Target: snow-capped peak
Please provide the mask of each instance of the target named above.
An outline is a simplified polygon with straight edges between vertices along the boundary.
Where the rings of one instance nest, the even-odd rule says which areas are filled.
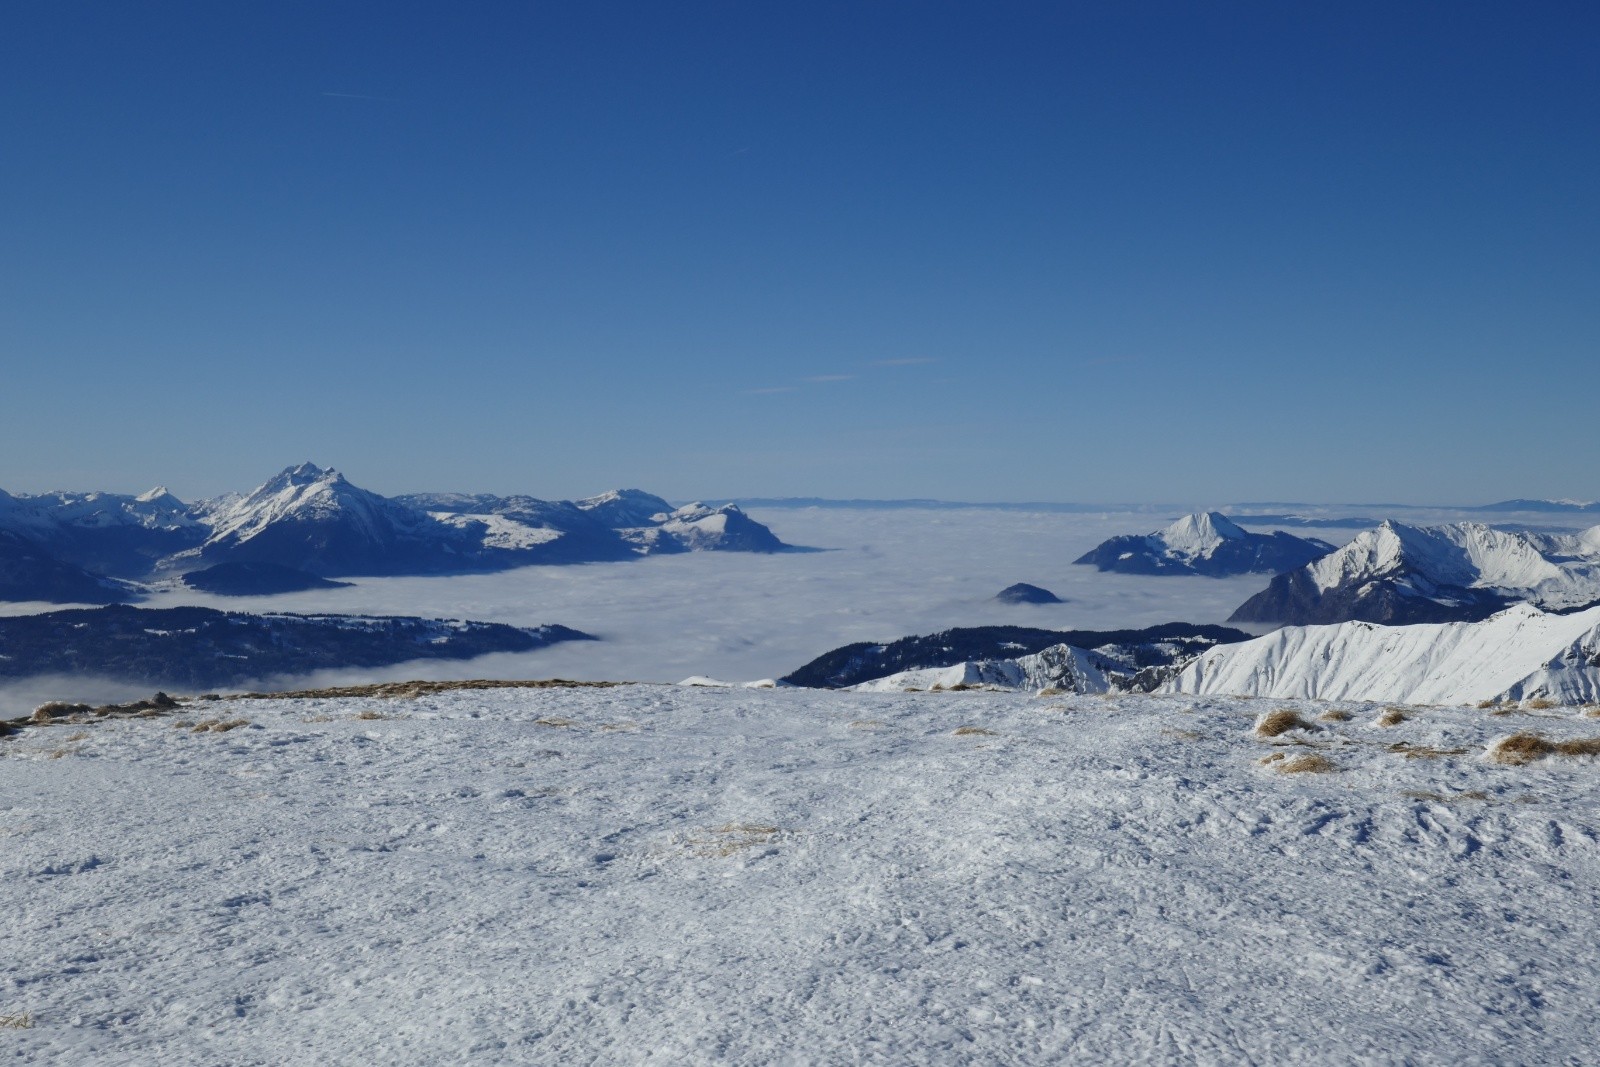
[[[324,521],[340,514],[370,535],[377,535],[384,524],[378,517],[381,513],[410,511],[350,483],[336,470],[307,462],[284,470],[245,497],[214,516],[214,529],[210,542],[247,540],[275,522],[292,516],[303,520]]]
[[[143,504],[163,503],[161,504],[173,503],[182,504],[165,486],[157,486],[135,497],[136,502]]]
[[[578,508],[591,514],[612,528],[642,527],[662,521],[672,510],[671,505],[662,498],[638,489],[616,489],[573,502]]]
[[[1560,582],[1564,571],[1546,556],[1527,534],[1498,530],[1480,523],[1462,523],[1431,527],[1415,527],[1390,520],[1371,530],[1362,532],[1342,549],[1309,565],[1315,587],[1325,591],[1349,582],[1404,573],[1418,575],[1435,584],[1528,590],[1548,582]]]
[[[1186,559],[1209,558],[1224,542],[1247,539],[1248,533],[1220,513],[1213,511],[1184,516],[1153,536],[1162,543],[1169,554]]]

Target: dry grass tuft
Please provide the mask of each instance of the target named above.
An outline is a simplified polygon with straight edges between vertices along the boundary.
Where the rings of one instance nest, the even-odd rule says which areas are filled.
[[[1552,742],[1539,735],[1522,732],[1501,738],[1490,745],[1487,751],[1487,758],[1493,762],[1507,765],[1520,766],[1550,755],[1560,755],[1574,757],[1600,756],[1600,738],[1583,738]]]
[[[1449,756],[1464,755],[1470,751],[1466,748],[1443,748],[1421,745],[1414,745],[1404,742],[1399,742],[1388,746],[1388,751],[1404,755],[1406,759],[1429,759]]]
[[[250,721],[242,718],[218,723],[211,728],[213,733],[222,733],[250,725]]]
[[[1586,705],[1581,709],[1584,716],[1594,718],[1600,718],[1600,705]]]
[[[1540,697],[1530,699],[1524,702],[1524,708],[1531,710],[1549,710],[1558,706],[1557,702],[1547,698]]]
[[[34,1021],[31,1013],[25,1012],[21,1013],[7,1014],[0,1015],[0,1029],[29,1029],[33,1027]]]
[[[208,732],[214,727],[220,725],[222,720],[216,719],[207,719],[197,723],[191,728],[192,732],[199,733]]]
[[[1391,727],[1399,725],[1409,719],[1402,708],[1391,706],[1385,709],[1376,721],[1377,725],[1381,727]]]
[[[75,754],[75,750],[63,748],[52,751],[48,754],[47,758],[51,760],[58,759]]]
[[[1197,741],[1203,739],[1204,735],[1197,731],[1184,729],[1164,728],[1159,732],[1164,736],[1172,737],[1176,739],[1188,741]]]
[[[984,728],[973,726],[962,726],[953,731],[953,736],[995,736],[995,732]]]
[[[1334,722],[1346,722],[1351,721],[1353,717],[1351,713],[1338,709],[1331,709],[1318,716],[1319,721]]]
[[[747,850],[776,843],[782,832],[774,825],[730,822],[722,826],[690,835],[686,843],[688,852],[692,855],[705,858],[729,857]]]
[[[1255,723],[1254,732],[1257,737],[1264,738],[1276,737],[1293,730],[1303,730],[1309,732],[1317,732],[1320,728],[1305,720],[1295,710],[1285,708],[1263,714]]]
[[[358,713],[353,717],[357,720],[369,721],[378,720],[384,720],[392,717],[385,714],[371,709],[367,709]]]
[[[67,705],[61,702],[50,702],[39,706],[31,714],[30,721],[36,723],[46,723],[58,717],[65,717]]]
[[[1490,715],[1496,717],[1507,717],[1518,713],[1519,709],[1513,705],[1504,705],[1500,706],[1492,706],[1493,710],[1490,711]]]
[[[885,726],[883,722],[876,720],[864,719],[850,722],[847,726],[852,729],[875,729]]]
[[[1306,773],[1330,773],[1338,770],[1337,765],[1327,758],[1319,754],[1312,753],[1299,755],[1279,762],[1275,768],[1283,774]]]
[[[550,728],[569,728],[577,725],[576,721],[560,716],[547,716],[535,720],[534,725],[542,726]]]
[[[1481,791],[1468,791],[1452,795],[1443,794],[1425,791],[1404,791],[1400,794],[1409,799],[1447,804],[1465,801],[1489,801],[1490,795]]]
[[[86,732],[80,731],[68,736],[63,740],[66,742],[74,742],[86,740],[89,736]]]
[[[1068,695],[1068,691],[1057,687],[1046,687],[1038,691],[1036,696],[1041,697],[1052,697],[1064,695]]]
[[[1285,774],[1306,773],[1330,773],[1338,770],[1337,765],[1322,755],[1313,753],[1287,757],[1282,752],[1273,754],[1258,761],[1260,765],[1273,767],[1278,771]]]
[[[1500,703],[1495,699],[1490,698],[1481,701],[1476,704],[1476,708],[1480,710],[1487,710],[1497,707]]]

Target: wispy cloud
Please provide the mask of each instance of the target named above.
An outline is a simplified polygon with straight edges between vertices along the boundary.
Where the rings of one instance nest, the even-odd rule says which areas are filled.
[[[830,374],[826,375],[819,375],[806,377],[801,380],[807,383],[824,383],[845,381],[854,379],[857,376],[853,374]]]
[[[885,367],[900,367],[933,364],[939,361],[934,357],[907,357],[878,360],[873,362],[872,366]]]

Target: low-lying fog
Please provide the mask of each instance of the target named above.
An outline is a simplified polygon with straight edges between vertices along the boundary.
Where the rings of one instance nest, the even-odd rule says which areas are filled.
[[[1054,628],[1114,629],[1173,621],[1220,622],[1268,581],[1263,575],[1231,578],[1120,576],[1070,562],[1109,536],[1155,530],[1175,517],[1156,512],[1080,514],[988,510],[874,510],[766,508],[751,511],[787,542],[826,551],[771,555],[707,553],[649,558],[638,562],[527,568],[492,574],[444,577],[360,579],[350,588],[267,597],[225,598],[188,591],[161,593],[143,602],[148,607],[200,604],[229,610],[396,614],[498,621],[521,625],[559,623],[595,634],[602,641],[569,643],[526,654],[499,654],[462,662],[428,661],[371,671],[323,672],[310,678],[265,680],[276,684],[339,684],[400,678],[530,677],[662,681],[703,674],[736,682],[782,676],[829,649],[854,641],[881,641],[958,626],[1009,624]],[[148,686],[83,679],[49,679],[0,691],[0,713],[13,714],[48,697],[94,700],[147,694]],[[1045,606],[1000,604],[993,595],[1016,581],[1050,588],[1067,603]],[[1355,530],[1297,529],[1290,531],[1342,544]],[[49,609],[44,605],[6,605],[5,614]]]

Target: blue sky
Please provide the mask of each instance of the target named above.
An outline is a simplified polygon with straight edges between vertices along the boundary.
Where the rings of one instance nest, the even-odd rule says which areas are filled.
[[[1600,9],[1581,4],[802,4],[84,3],[26,0],[0,12],[0,288],[0,487],[140,489],[161,480],[189,497],[249,486],[306,457],[381,491],[460,489],[568,496],[633,484],[670,496],[801,495],[1112,501],[1341,500],[1468,502],[1523,495],[1600,497],[1594,426],[1600,387],[1600,68],[1593,61]]]

